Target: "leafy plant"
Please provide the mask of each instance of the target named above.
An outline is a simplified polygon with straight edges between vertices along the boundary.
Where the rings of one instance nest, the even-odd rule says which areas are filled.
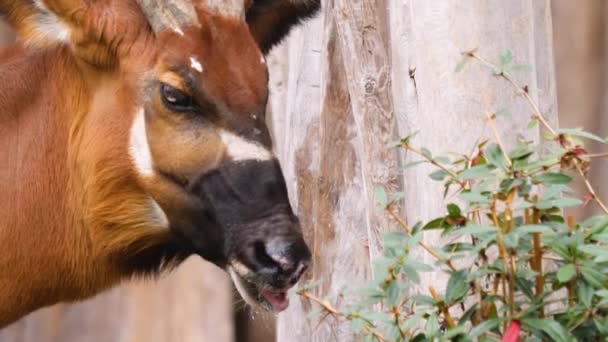
[[[494,123],[496,115],[505,115],[506,109],[486,116],[494,135],[494,141],[479,142],[472,155],[464,155],[454,161],[434,156],[429,150],[412,145],[413,135],[402,138],[392,146],[404,149],[419,156],[422,160],[413,164],[430,163],[438,169],[429,176],[445,185],[445,194],[457,195],[459,200],[446,206],[445,215],[410,227],[398,214],[395,207],[403,194],[387,194],[383,188],[376,188],[376,197],[382,208],[404,229],[384,235],[383,256],[374,261],[373,280],[358,289],[346,289],[358,300],[339,306],[332,301],[315,296],[311,287],[298,289],[299,295],[320,305],[320,312],[350,321],[353,332],[361,335],[364,341],[440,341],[535,340],[571,341],[575,339],[604,341],[608,336],[608,209],[598,196],[586,176],[591,160],[608,155],[587,153],[583,140],[592,140],[608,145],[608,140],[578,129],[553,129],[545,119],[530,95],[527,86],[519,86],[509,72],[527,68],[513,64],[513,55],[509,50],[501,55],[499,65],[491,64],[470,50],[456,69],[461,71],[467,62],[476,61],[486,66],[497,76],[513,85],[519,94],[525,98],[534,112],[529,127],[540,124],[547,133],[546,139],[555,143],[549,146],[521,140],[512,150],[505,149]],[[417,293],[410,287],[420,281],[420,272],[445,272],[450,276],[447,285],[443,289],[428,288],[428,293]],[[580,206],[594,201],[604,214],[589,218],[577,224],[563,214],[563,208]],[[582,200],[572,196],[570,171],[583,178],[588,191]],[[429,230],[438,230],[447,242],[441,246],[428,246],[422,237]],[[410,251],[418,245],[437,260],[431,265],[421,263],[410,255]]]

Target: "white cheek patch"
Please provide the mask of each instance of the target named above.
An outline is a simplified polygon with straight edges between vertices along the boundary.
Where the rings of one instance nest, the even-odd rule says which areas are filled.
[[[242,161],[254,160],[259,161],[266,161],[270,160],[274,157],[271,152],[260,144],[256,142],[249,141],[225,130],[220,130],[220,137],[226,148],[227,153],[232,160],[237,162]]]
[[[35,5],[38,13],[34,16],[34,24],[32,25],[35,29],[35,35],[30,38],[35,43],[44,43],[50,40],[56,42],[65,43],[69,42],[70,34],[69,27],[64,23],[52,12],[45,5],[43,0],[35,0]]]
[[[191,66],[192,68],[200,73],[204,72],[203,71],[203,68],[201,63],[194,57],[190,57]]]
[[[177,34],[181,36],[184,36],[184,32],[178,27],[172,28],[172,30]]]
[[[262,54],[260,58],[260,63],[264,65],[266,64],[266,60],[264,56]]]
[[[139,108],[137,112],[130,132],[129,149],[129,153],[136,169],[142,176],[152,176],[154,172],[153,164],[147,137],[145,120],[145,116],[143,108]]]

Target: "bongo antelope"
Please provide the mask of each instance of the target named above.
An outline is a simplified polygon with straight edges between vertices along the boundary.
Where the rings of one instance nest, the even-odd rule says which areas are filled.
[[[34,310],[57,302],[82,300],[134,276],[157,275],[195,254],[229,271],[243,298],[279,312],[288,306],[285,291],[296,283],[310,262],[310,253],[302,237],[300,226],[289,204],[281,169],[271,150],[271,140],[263,117],[268,96],[268,74],[264,56],[299,21],[313,15],[320,6],[320,0],[246,0],[243,5],[244,20],[215,12],[202,0],[0,0],[0,12],[17,33],[20,41],[0,52],[0,328]]]

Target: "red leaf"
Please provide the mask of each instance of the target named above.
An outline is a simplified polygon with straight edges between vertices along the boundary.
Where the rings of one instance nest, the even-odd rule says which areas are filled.
[[[502,338],[501,342],[517,342],[519,341],[520,331],[520,326],[519,322],[515,320],[516,321],[512,321]]]

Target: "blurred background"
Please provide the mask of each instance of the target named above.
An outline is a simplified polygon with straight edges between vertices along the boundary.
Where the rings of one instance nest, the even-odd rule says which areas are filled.
[[[127,284],[84,303],[72,305],[59,305],[34,313],[0,332],[0,342],[56,341],[216,341],[274,341],[274,325],[272,315],[250,312],[235,295],[230,282],[222,271],[197,259],[191,259],[172,274],[156,282]],[[552,0],[555,61],[560,120],[561,127],[580,127],[603,137],[608,136],[608,0]],[[608,198],[608,161],[596,161],[591,173],[591,178],[602,198]],[[289,41],[279,46],[270,60],[273,72],[285,72],[284,64],[288,62],[285,54]],[[10,44],[14,37],[10,30],[0,22],[0,45]],[[593,208],[589,207],[573,214],[577,216],[590,214]],[[590,153],[602,152],[599,146],[592,146]],[[579,193],[585,193],[579,183]]]

